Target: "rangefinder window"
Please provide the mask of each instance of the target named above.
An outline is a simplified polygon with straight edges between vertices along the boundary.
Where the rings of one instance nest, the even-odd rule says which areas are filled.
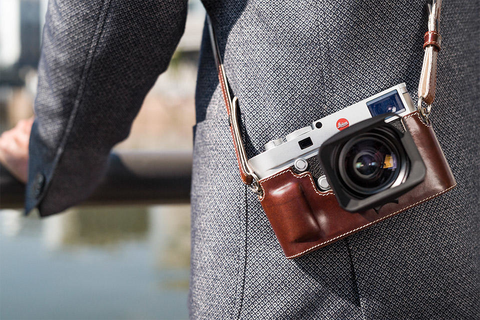
[[[400,113],[405,111],[405,108],[396,89],[390,92],[373,100],[366,103],[369,110],[372,116],[372,117],[383,114],[390,113]]]
[[[312,138],[308,138],[304,139],[298,142],[300,147],[302,150],[309,147],[313,145],[313,143],[311,139]]]

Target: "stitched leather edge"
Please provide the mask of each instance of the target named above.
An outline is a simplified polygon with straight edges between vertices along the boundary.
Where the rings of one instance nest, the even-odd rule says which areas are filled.
[[[455,184],[450,187],[424,199],[417,202],[406,207],[396,211],[384,217],[364,225],[355,229],[349,231],[338,236],[326,241],[311,247],[297,254],[291,256],[287,256],[287,259],[291,259],[302,255],[309,252],[316,248],[320,247],[341,238],[372,225],[377,223],[399,213],[409,209],[415,206],[425,202],[438,196],[454,188],[458,184]]]
[[[227,88],[223,78],[224,74],[224,72],[219,65],[218,69],[218,73],[219,83],[221,88],[222,94],[225,104],[227,111],[228,118],[230,119],[231,116],[229,110],[229,106],[231,105],[231,101],[228,101],[227,96]],[[247,185],[250,184],[248,178],[247,180],[247,175],[242,168],[238,151],[238,147],[235,141],[235,137],[234,137],[232,125],[230,124],[229,126],[232,137],[233,143],[234,148],[240,173],[240,177],[243,183]]]

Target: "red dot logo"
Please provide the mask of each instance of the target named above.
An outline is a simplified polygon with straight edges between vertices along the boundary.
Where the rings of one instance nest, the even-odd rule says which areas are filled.
[[[336,124],[338,130],[340,130],[340,131],[348,127],[349,127],[349,123],[347,119],[343,118],[342,118],[338,120]]]

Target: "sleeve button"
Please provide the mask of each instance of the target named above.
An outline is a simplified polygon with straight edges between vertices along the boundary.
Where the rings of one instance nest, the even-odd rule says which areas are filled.
[[[32,186],[33,190],[33,193],[35,198],[39,198],[42,193],[43,190],[45,185],[45,177],[43,174],[39,173],[35,176],[35,178]]]

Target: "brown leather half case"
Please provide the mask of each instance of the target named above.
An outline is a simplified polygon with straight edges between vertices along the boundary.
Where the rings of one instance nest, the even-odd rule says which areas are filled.
[[[440,195],[455,187],[456,183],[452,173],[439,144],[432,127],[425,124],[420,118],[417,111],[403,118],[404,123],[411,134],[425,163],[426,169],[425,181],[398,199],[398,203],[388,203],[381,208],[377,214],[373,209],[363,212],[351,213],[341,209],[332,191],[322,192],[318,190],[310,173],[296,174],[289,168],[269,177],[259,180],[265,194],[259,199],[287,258],[295,258],[332,243],[336,241]]]

